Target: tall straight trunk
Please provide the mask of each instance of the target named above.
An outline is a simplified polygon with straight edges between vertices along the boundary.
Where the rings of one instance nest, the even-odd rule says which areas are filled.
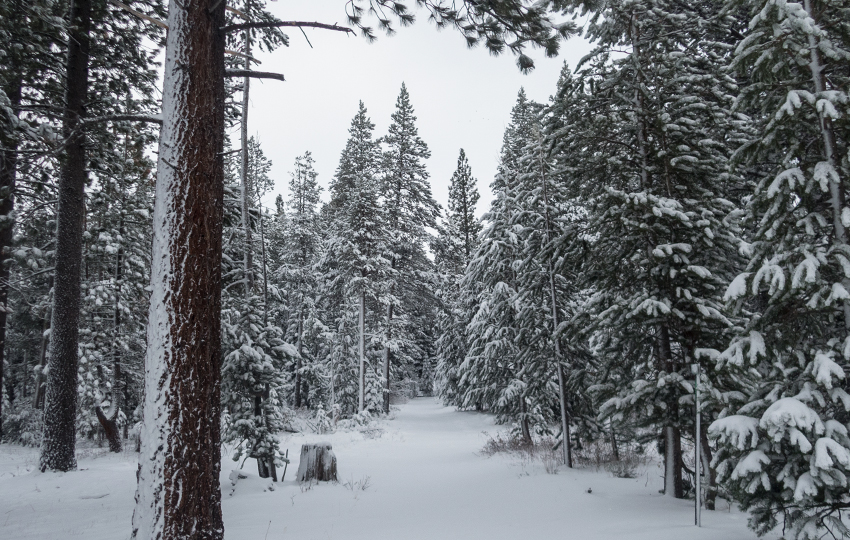
[[[121,452],[122,444],[117,422],[121,406],[121,367],[120,363],[121,349],[118,339],[120,335],[121,318],[120,301],[120,285],[123,272],[123,248],[119,247],[116,259],[114,275],[117,290],[115,296],[115,304],[113,314],[114,341],[112,354],[113,360],[111,383],[111,393],[110,406],[107,412],[103,412],[99,404],[95,408],[96,416],[108,440],[110,451],[115,452]],[[120,234],[123,238],[123,219],[122,224],[119,228]]]
[[[9,262],[9,254],[13,238],[14,215],[13,217],[18,155],[18,137],[9,130],[3,128],[0,132],[0,187],[0,253],[0,389],[3,385],[3,366],[5,355],[5,349],[8,306],[8,284],[10,275]],[[22,77],[20,72],[16,71],[7,85],[3,89],[9,101],[10,106],[16,119],[19,113],[22,90]],[[2,420],[2,399],[0,399],[0,441],[3,435]]]
[[[564,372],[560,343],[557,334],[559,326],[559,318],[553,266],[550,258],[547,262],[549,277],[550,306],[553,323],[552,333],[555,353],[555,358],[559,387],[559,398],[562,434],[563,463],[572,469],[572,457],[565,384],[566,380]],[[541,176],[543,187],[543,197],[545,208],[545,220],[547,245],[551,243],[552,239],[550,208],[545,170],[541,154],[540,159]]]
[[[846,228],[842,220],[842,213],[845,206],[845,194],[843,181],[829,181],[830,204],[832,211],[834,235],[836,244],[843,246],[848,243]],[[819,124],[823,146],[825,160],[840,179],[840,169],[837,165],[838,161],[836,139],[831,118],[823,113],[819,113]],[[815,92],[821,94],[827,90],[827,83],[824,71],[825,67],[821,55],[817,38],[813,33],[808,33],[810,61],[809,65]],[[817,12],[812,8],[813,0],[803,0],[803,6],[808,15],[817,23],[818,19]],[[845,328],[850,329],[850,300],[844,299],[843,306]],[[842,282],[845,287],[850,287],[850,279],[845,278]]]
[[[297,345],[299,356],[297,360],[295,378],[295,407],[300,408],[302,404],[302,400],[301,387],[302,383],[301,376],[301,369],[303,366],[302,359],[303,345],[302,341],[303,325],[303,313],[300,309],[299,311]]]
[[[390,286],[390,302],[387,308],[387,321],[386,319],[387,329],[386,342],[383,349],[384,371],[383,409],[385,414],[389,414],[390,380],[390,373],[391,353],[389,345],[392,334],[392,328],[393,310],[392,297],[394,290],[394,285]],[[400,196],[401,190],[397,189],[396,208],[401,208],[401,198]],[[391,264],[391,269],[395,271],[397,263],[396,257],[392,255]],[[394,219],[393,231],[397,229],[398,217]]]
[[[254,285],[253,264],[252,233],[250,225],[248,172],[249,166],[248,131],[248,118],[250,78],[246,76],[243,80],[241,122],[240,126],[241,142],[241,218],[245,236],[244,267],[245,290],[246,298],[252,293]],[[244,34],[245,46],[244,54],[246,55],[245,64],[245,71],[250,70],[251,40],[250,29],[246,29]]]
[[[383,395],[383,409],[385,414],[389,414],[390,404],[390,375],[391,353],[388,342],[384,347],[383,353],[384,365],[384,373],[385,385]],[[393,305],[391,302],[387,307],[387,340],[391,340],[392,334]]]
[[[44,416],[44,429],[39,466],[41,470],[69,471],[76,468],[75,449],[77,401],[78,329],[80,305],[83,221],[85,216],[84,188],[87,180],[85,138],[78,125],[84,114],[87,99],[91,17],[91,0],[72,0],[70,7],[70,24],[66,73],[65,112],[63,122],[63,135],[66,145],[60,172],[58,191],[56,253],[50,348]]]
[[[361,413],[365,408],[365,291],[361,291],[359,309],[359,394],[358,409]]]
[[[259,220],[260,230],[262,265],[263,287],[263,322],[264,326],[268,324],[268,290],[267,265],[264,230],[264,212],[261,204],[260,213],[261,215]]]
[[[157,539],[218,540],[224,537],[220,486],[221,280],[223,195],[224,92],[224,35],[219,31],[225,22],[225,3],[217,0],[169,0],[163,87],[163,122],[160,137],[155,198],[151,281],[152,287],[147,335],[144,418],[132,534],[132,539]]]

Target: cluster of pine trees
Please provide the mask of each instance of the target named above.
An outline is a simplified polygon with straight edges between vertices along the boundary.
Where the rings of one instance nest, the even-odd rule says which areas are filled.
[[[850,462],[848,371],[850,364],[850,211],[845,194],[850,175],[850,8],[845,1],[709,0],[688,5],[671,0],[546,1],[422,2],[438,25],[456,27],[472,46],[481,41],[493,54],[509,48],[524,71],[534,66],[522,47],[538,46],[551,56],[576,25],[551,20],[550,12],[586,17],[586,35],[596,47],[574,70],[564,69],[549,104],[533,103],[521,91],[504,138],[490,209],[479,222],[473,214],[479,197],[466,156],[460,153],[445,216],[431,195],[425,163],[430,153],[418,134],[407,89],[402,87],[388,133],[380,138],[361,103],[324,205],[310,152],[295,160],[288,197],[267,211],[260,202],[273,185],[269,160],[247,131],[250,78],[283,78],[252,70],[252,49],[272,50],[289,42],[281,27],[306,25],[333,31],[353,31],[336,25],[277,21],[260,1],[175,3],[170,13],[160,0],[9,0],[0,4],[0,430],[3,440],[42,446],[41,469],[72,470],[76,437],[104,437],[116,451],[132,426],[146,420],[135,532],[185,527],[222,534],[216,479],[219,440],[257,460],[261,475],[274,477],[281,458],[277,437],[295,408],[309,407],[323,420],[388,412],[390,395],[415,385],[459,407],[492,412],[530,444],[535,433],[557,433],[569,465],[573,447],[601,438],[657,443],[665,465],[665,493],[683,498],[689,489],[685,453],[700,446],[709,508],[719,493],[742,504],[759,534],[781,526],[794,539],[847,536]],[[206,514],[185,519],[172,515],[156,485],[173,495],[167,470],[189,478]],[[348,3],[348,24],[373,39],[364,17],[388,11],[404,26],[414,19],[403,3],[357,0]],[[169,32],[165,85],[159,93],[156,59],[165,44]],[[695,376],[703,389],[701,433],[695,433]],[[194,479],[187,475],[186,456],[206,460]],[[239,143],[227,139],[224,128],[241,124]],[[391,32],[391,21],[377,14],[380,26]],[[151,158],[159,134],[158,162]]]
[[[700,445],[709,509],[719,493],[751,512],[750,525],[761,535],[780,525],[790,538],[846,537],[850,465],[848,372],[850,365],[850,269],[847,230],[850,212],[845,193],[850,177],[850,98],[850,29],[847,3],[733,1],[690,4],[665,0],[610,1],[590,7],[586,34],[595,46],[574,71],[564,68],[549,104],[531,103],[521,91],[504,138],[498,174],[492,184],[495,199],[483,220],[485,228],[454,273],[451,309],[443,316],[438,348],[437,390],[450,404],[493,412],[513,424],[524,440],[558,425],[567,450],[595,439],[654,441],[664,459],[665,493],[683,498],[695,479],[683,453]],[[703,389],[701,433],[695,433],[695,376]]]

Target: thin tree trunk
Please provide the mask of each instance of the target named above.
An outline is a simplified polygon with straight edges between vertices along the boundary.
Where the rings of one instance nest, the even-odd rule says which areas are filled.
[[[532,440],[530,431],[530,427],[528,419],[527,406],[526,401],[524,396],[520,396],[520,406],[521,418],[520,422],[521,430],[521,434],[523,442],[527,445],[532,445]]]
[[[45,389],[46,391],[44,370],[47,365],[50,330],[51,318],[52,310],[49,308],[43,320],[43,329],[40,346],[39,361],[40,368],[37,373],[35,379],[35,390],[33,398],[33,408],[38,409],[43,409],[44,405]],[[48,289],[52,288],[53,278],[50,277]]]
[[[838,245],[845,246],[848,242],[847,233],[842,218],[842,213],[845,206],[845,198],[844,183],[839,179],[828,181],[830,196],[830,204],[832,212],[835,241]],[[823,140],[825,160],[836,174],[840,176],[840,168],[836,166],[838,160],[835,134],[832,124],[832,119],[824,113],[819,113],[820,132]],[[817,38],[813,33],[808,33],[810,60],[809,65],[816,94],[821,94],[827,90],[823,64]],[[844,299],[843,306],[845,328],[850,329],[850,300]],[[803,0],[804,8],[808,15],[817,23],[817,15],[812,5],[812,0]],[[845,287],[850,287],[850,279],[845,278],[842,282]]]
[[[8,309],[8,284],[10,275],[9,262],[9,253],[13,238],[14,216],[13,217],[18,153],[18,137],[9,129],[3,128],[0,132],[0,186],[0,240],[0,389],[3,384],[3,366],[5,355],[6,332]],[[10,103],[10,107],[17,118],[22,94],[22,77],[20,72],[13,70],[13,77],[4,90]],[[3,435],[2,422],[2,399],[0,399],[0,441]],[[19,9],[19,3],[15,7]]]
[[[618,442],[616,438],[616,433],[613,424],[609,420],[609,430],[610,442],[612,447],[613,457],[615,461],[620,461],[620,455],[619,451]]]
[[[559,318],[553,266],[551,259],[547,260],[552,318],[553,322],[552,337],[554,345],[556,368],[559,386],[559,398],[562,434],[563,463],[572,469],[572,458],[565,383],[566,379],[564,373],[560,343],[557,334],[559,326]],[[550,208],[545,170],[541,153],[540,160],[541,176],[545,209],[546,240],[548,245],[552,241],[551,220],[549,209]]]
[[[221,540],[224,534],[220,491],[221,273],[222,251],[224,104],[224,35],[219,31],[225,22],[225,3],[217,0],[169,0],[163,88],[163,119],[158,156],[151,280],[152,288],[147,336],[144,423],[132,533],[133,539]]]
[[[391,353],[388,342],[384,347],[383,353],[384,365],[384,373],[385,385],[383,395],[383,409],[385,414],[389,414],[390,406],[390,375]],[[391,302],[387,307],[387,340],[390,341],[392,334],[393,305]]]
[[[261,204],[260,213],[260,220],[259,220],[261,240],[262,272],[263,278],[263,320],[264,326],[268,324],[268,289],[267,266],[264,231],[264,212]]]
[[[708,472],[708,481],[705,493],[705,508],[708,510],[715,510],[715,506],[717,493],[717,470],[711,466],[712,458],[712,454],[708,436],[708,426],[709,422],[704,422],[700,432],[701,448],[700,453],[703,473]]]
[[[120,298],[120,291],[123,266],[123,248],[119,247],[116,257],[115,269],[114,273],[116,290],[115,297],[115,304],[113,314],[114,341],[112,354],[113,360],[111,383],[111,396],[109,409],[105,414],[98,404],[95,408],[96,416],[103,429],[108,441],[111,452],[121,452],[122,448],[120,433],[117,423],[117,419],[120,412],[122,395],[120,390],[121,374],[120,360],[121,350],[119,342],[121,321]],[[123,238],[123,219],[118,231]]]
[[[91,0],[72,0],[70,8],[70,23],[66,76],[65,114],[63,122],[63,134],[66,144],[63,162],[61,166],[58,190],[56,256],[50,347],[44,419],[44,429],[39,466],[41,470],[69,471],[76,468],[75,449],[77,400],[78,328],[80,305],[82,249],[82,232],[85,213],[84,188],[87,180],[85,138],[78,125],[84,114],[87,99],[91,17]]]
[[[248,173],[249,165],[248,130],[248,118],[250,78],[246,76],[243,80],[242,99],[242,109],[240,130],[242,147],[241,152],[241,215],[245,238],[244,262],[245,282],[245,293],[247,299],[253,290],[254,286],[252,241],[252,234],[250,225]],[[250,29],[246,29],[244,34],[245,46],[245,70],[250,71],[251,40]]]
[[[300,408],[302,404],[301,385],[302,385],[301,374],[301,369],[303,365],[302,360],[303,345],[302,341],[303,325],[303,313],[299,307],[297,346],[299,356],[297,360],[295,378],[295,407]]]
[[[358,409],[361,413],[365,408],[365,291],[361,291],[359,310],[359,396]]]

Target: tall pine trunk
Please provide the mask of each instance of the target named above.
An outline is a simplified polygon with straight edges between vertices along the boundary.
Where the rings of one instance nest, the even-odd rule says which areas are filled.
[[[75,449],[77,401],[78,329],[80,306],[83,222],[85,215],[84,188],[87,180],[85,138],[80,125],[87,99],[91,17],[91,0],[72,0],[70,7],[70,24],[65,82],[66,86],[63,134],[66,146],[60,172],[58,191],[55,277],[47,384],[45,400],[44,429],[40,459],[40,470],[68,471],[76,468]]]
[[[548,270],[551,314],[553,322],[552,337],[554,345],[556,366],[559,388],[559,399],[562,435],[563,463],[572,469],[572,457],[566,395],[566,380],[564,372],[560,344],[557,334],[559,326],[559,317],[553,266],[550,258],[547,262]],[[546,237],[547,243],[551,243],[552,239],[550,208],[545,170],[541,154],[540,159],[540,168],[543,191],[543,200],[545,207],[545,215]]]
[[[359,314],[359,390],[358,411],[361,412],[365,409],[365,294],[365,290],[360,293]]]
[[[388,342],[384,347],[383,355],[384,363],[384,371],[385,385],[383,393],[383,409],[385,414],[389,414],[390,406],[390,375],[391,353]],[[387,342],[392,338],[392,333],[393,305],[391,302],[387,307]]]
[[[829,181],[830,204],[832,211],[834,238],[834,242],[842,247],[848,243],[847,233],[842,217],[843,210],[845,206],[845,196],[844,185],[840,178],[839,167],[836,166],[838,161],[836,139],[831,118],[821,111],[819,117],[819,124],[823,145],[824,160],[834,172],[836,179]],[[810,60],[809,65],[813,84],[816,93],[821,94],[827,90],[827,85],[822,58],[817,38],[813,33],[809,32],[808,36]],[[844,299],[843,306],[845,328],[850,329],[850,300]],[[817,23],[818,16],[812,6],[813,0],[804,0],[803,5],[808,15]],[[845,288],[850,287],[850,279],[844,278],[842,282]]]
[[[248,118],[250,79],[247,75],[243,80],[241,121],[240,126],[241,146],[241,216],[245,237],[244,257],[245,287],[245,294],[247,299],[253,292],[254,284],[252,235],[249,210],[249,177]],[[251,46],[250,28],[244,32],[245,46],[245,70],[250,71],[251,67],[250,62]]]
[[[302,391],[301,387],[302,385],[301,370],[303,366],[302,354],[303,350],[303,344],[302,340],[303,330],[303,312],[299,309],[297,346],[299,356],[296,363],[295,382],[295,407],[300,408],[302,404]]]
[[[151,282],[152,288],[147,336],[144,418],[132,539],[172,539],[213,540],[223,539],[220,484],[221,280],[223,198],[224,83],[224,37],[220,30],[225,22],[225,3],[217,0],[170,0],[163,83],[163,124],[160,137],[155,200]]]
[[[116,257],[116,264],[114,273],[116,286],[115,303],[113,314],[114,343],[112,352],[113,362],[111,382],[111,397],[109,409],[105,414],[98,403],[95,408],[96,416],[108,440],[110,451],[115,452],[121,452],[122,444],[117,421],[121,406],[121,392],[120,388],[121,376],[120,360],[121,356],[121,349],[119,342],[121,321],[120,292],[123,264],[123,248],[119,247]],[[123,219],[122,224],[119,228],[119,233],[123,238]]]
[[[6,332],[8,309],[8,283],[10,274],[9,263],[9,254],[13,238],[14,216],[13,217],[18,154],[18,137],[9,129],[3,128],[0,132],[0,144],[2,148],[0,152],[0,217],[0,388],[3,388],[3,366],[5,355]],[[3,90],[9,100],[11,108],[17,119],[22,93],[22,76],[20,72],[14,72],[9,82]],[[2,422],[2,399],[0,399],[0,441],[3,435]]]

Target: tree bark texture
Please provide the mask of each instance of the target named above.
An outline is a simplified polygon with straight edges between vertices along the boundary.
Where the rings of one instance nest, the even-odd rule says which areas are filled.
[[[225,3],[217,0],[170,0],[163,83],[163,125],[160,136],[155,202],[151,282],[152,288],[147,338],[144,417],[132,538],[143,540],[220,540],[224,535],[219,480],[220,467],[221,283],[223,192],[224,88],[224,37],[220,30],[224,23]]]
[[[85,138],[78,126],[84,114],[87,99],[91,17],[91,0],[72,0],[70,8],[70,26],[66,72],[65,113],[63,123],[63,135],[66,145],[60,172],[58,191],[55,274],[50,345],[44,418],[44,434],[41,447],[40,470],[68,471],[76,468],[75,449],[77,400],[78,328],[80,305],[83,221],[85,216],[84,188],[87,180]]]

